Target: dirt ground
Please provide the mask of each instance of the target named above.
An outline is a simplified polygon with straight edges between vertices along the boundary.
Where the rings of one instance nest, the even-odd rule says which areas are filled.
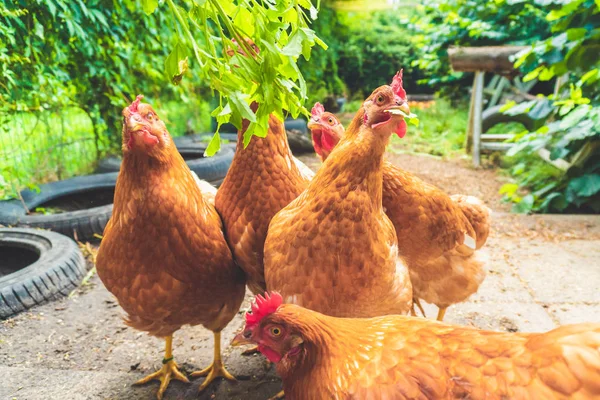
[[[407,155],[391,155],[393,161],[451,193],[468,193],[482,198],[494,209],[493,222],[494,230],[485,248],[489,256],[488,275],[479,292],[467,302],[448,308],[446,322],[502,331],[545,331],[562,324],[590,321],[600,322],[600,216],[525,216],[506,214],[496,191],[502,183],[493,171],[472,169],[461,162],[449,162]],[[125,326],[122,320],[123,312],[96,276],[72,296],[41,306],[0,323],[0,399],[36,400],[61,399],[154,399],[158,386],[157,382],[138,387],[130,384],[160,367],[164,343]],[[228,399],[263,400],[275,394],[281,386],[273,368],[267,368],[263,356],[240,356],[241,349],[229,347],[233,334],[244,324],[241,311],[223,333],[224,360],[229,370],[239,379],[236,383],[216,381],[200,396],[196,390],[204,378],[194,379],[190,385],[175,381],[168,388],[164,399]],[[174,336],[174,358],[187,374],[212,362],[213,335],[200,327],[186,327]],[[435,316],[435,306],[425,305],[428,316]],[[313,166],[317,166],[316,157],[301,156]]]

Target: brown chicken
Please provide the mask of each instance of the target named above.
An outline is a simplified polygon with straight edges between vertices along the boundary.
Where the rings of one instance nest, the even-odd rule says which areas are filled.
[[[382,167],[384,150],[393,131],[402,136],[407,128],[404,119],[392,112],[407,109],[406,103],[388,86],[381,86],[364,103],[365,113],[356,115],[348,132],[301,195],[276,215],[271,222],[265,244],[265,276],[268,289],[280,291],[286,301],[335,316],[367,317],[408,312],[411,306],[412,292],[408,272],[397,252],[398,246],[394,227],[382,210]]]
[[[473,252],[485,244],[489,233],[490,221],[489,209],[477,198],[470,196],[455,195],[450,197],[440,190],[385,160],[383,167],[383,206],[386,213],[393,223],[398,237],[399,254],[406,262],[409,269],[416,304],[420,306],[418,299],[422,299],[439,307],[438,319],[442,320],[448,306],[465,300],[478,289],[485,276],[481,254]],[[308,124],[311,131],[315,150],[324,162],[344,135],[344,127],[334,115],[326,111],[318,102],[312,109],[312,117]]]
[[[220,352],[220,332],[232,319],[238,311],[244,296],[245,282],[243,273],[235,264],[224,237],[220,218],[213,206],[205,200],[191,172],[176,148],[164,124],[148,104],[141,104],[140,97],[123,110],[123,162],[116,186],[113,215],[106,228],[97,258],[97,272],[106,287],[114,295],[128,315],[127,323],[134,328],[167,340],[162,369],[137,382],[142,384],[157,378],[161,383],[158,394],[160,400],[171,378],[189,382],[179,371],[172,355],[172,334],[184,325],[202,325],[215,333],[215,351],[213,365],[191,376],[208,376],[199,389],[203,389],[217,376],[234,379],[224,368]]]
[[[247,275],[248,286],[253,293],[262,293],[266,288],[263,261],[263,249],[269,223],[274,215],[298,196],[306,187],[308,182],[299,169],[289,147],[283,122],[271,114],[269,121],[268,135],[264,138],[253,136],[245,150],[243,146],[243,136],[250,122],[244,121],[243,129],[238,132],[238,140],[236,152],[229,170],[216,195],[215,205],[224,223],[226,237],[237,263]],[[254,112],[258,106],[255,102],[252,106]]]
[[[503,333],[449,325],[431,320],[395,315],[367,319],[334,318],[292,304],[282,304],[282,297],[275,292],[258,297],[250,312],[246,314],[246,327],[234,338],[233,345],[255,343],[264,355],[277,364],[277,371],[282,378],[286,399],[292,400],[333,399],[432,399],[600,399],[600,324],[581,324],[564,326],[546,333]]]

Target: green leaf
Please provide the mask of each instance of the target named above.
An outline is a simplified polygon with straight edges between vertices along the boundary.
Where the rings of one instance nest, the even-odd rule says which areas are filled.
[[[244,99],[245,95],[238,91],[237,91],[230,94],[229,99],[230,97],[230,104],[240,113],[243,118],[247,119],[251,122],[256,122],[256,117]]]
[[[284,47],[281,52],[284,55],[289,56],[296,57],[300,55],[302,51],[302,42],[304,38],[304,34],[298,29],[289,39],[287,44]]]
[[[600,191],[600,174],[589,174],[574,179],[569,182],[568,188],[579,196],[584,197],[589,197],[594,195]]]
[[[142,4],[143,11],[148,15],[152,14],[158,6],[158,0],[141,0]]]
[[[180,42],[177,43],[171,52],[166,59],[165,64],[165,72],[171,81],[176,85],[180,83],[184,75],[188,68],[187,48]]]
[[[534,194],[529,194],[524,197],[513,207],[513,210],[518,213],[529,213],[532,211],[534,204],[535,199],[533,195]]]
[[[218,132],[216,132],[211,139],[204,153],[205,158],[206,157],[210,157],[216,154],[220,149],[220,142],[221,144],[220,136]]]
[[[572,111],[562,120],[560,125],[561,129],[567,129],[572,127],[581,121],[587,114],[591,108],[589,105],[581,105]]]
[[[550,211],[554,209],[558,211],[562,211],[568,206],[568,202],[563,194],[559,192],[553,192],[548,195],[540,205],[539,208],[542,211]]]
[[[506,183],[500,188],[499,193],[499,194],[503,194],[509,196],[507,197],[512,197],[517,191],[519,189],[519,185],[514,183]]]

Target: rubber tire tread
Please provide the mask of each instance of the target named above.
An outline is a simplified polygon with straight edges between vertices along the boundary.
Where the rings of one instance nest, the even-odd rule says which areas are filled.
[[[38,260],[24,268],[6,276],[0,277],[0,319],[6,319],[26,310],[68,294],[80,283],[87,270],[85,260],[76,243],[71,239],[55,232],[40,230],[20,228],[0,228],[0,246],[9,245],[16,247],[23,247],[40,253]]]

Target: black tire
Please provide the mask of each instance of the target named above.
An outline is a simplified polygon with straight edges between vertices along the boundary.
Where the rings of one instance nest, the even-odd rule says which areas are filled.
[[[48,229],[81,240],[91,240],[95,234],[102,234],[107,223],[112,213],[112,204],[68,212],[46,215],[28,215],[20,200],[0,201],[0,225],[19,227],[24,227]],[[114,189],[118,173],[99,174],[73,178],[66,180],[54,182],[40,186],[40,191],[25,190],[21,192],[25,204],[29,210],[33,210],[37,207],[54,199],[70,195],[74,195],[99,190]]]
[[[482,133],[485,133],[497,124],[514,122],[522,124],[528,131],[535,131],[538,127],[538,120],[534,119],[530,114],[526,113],[514,115],[503,114],[500,110],[504,105],[497,105],[485,110],[482,114]]]
[[[219,187],[223,181],[232,163],[235,152],[235,144],[224,144],[218,154],[211,157],[206,157],[188,160],[186,162],[189,168],[196,173],[199,178],[209,182],[214,186]]]
[[[102,173],[119,172],[122,159],[116,156],[109,156],[99,161],[96,169],[96,173]]]
[[[0,319],[5,319],[25,310],[64,295],[68,295],[70,291],[78,285],[86,272],[86,264],[83,256],[74,241],[60,234],[48,231],[28,229],[0,228],[0,250],[7,247],[25,249],[39,254],[39,259],[23,268],[4,276],[0,276]],[[0,264],[15,261],[4,258]]]
[[[303,134],[308,134],[307,121],[301,118],[293,119],[285,119],[284,124],[285,128],[287,131],[296,130],[300,131]]]
[[[196,173],[200,179],[206,180],[215,186],[219,186],[222,182],[232,162],[235,151],[235,143],[237,139],[237,134],[221,134],[221,138],[233,142],[223,145],[219,153],[212,157],[203,157],[207,146],[206,137],[213,134],[195,134],[175,138],[174,142],[179,151],[185,159],[190,169]],[[122,159],[119,157],[111,156],[100,161],[97,168],[97,172],[103,173],[119,171]]]

